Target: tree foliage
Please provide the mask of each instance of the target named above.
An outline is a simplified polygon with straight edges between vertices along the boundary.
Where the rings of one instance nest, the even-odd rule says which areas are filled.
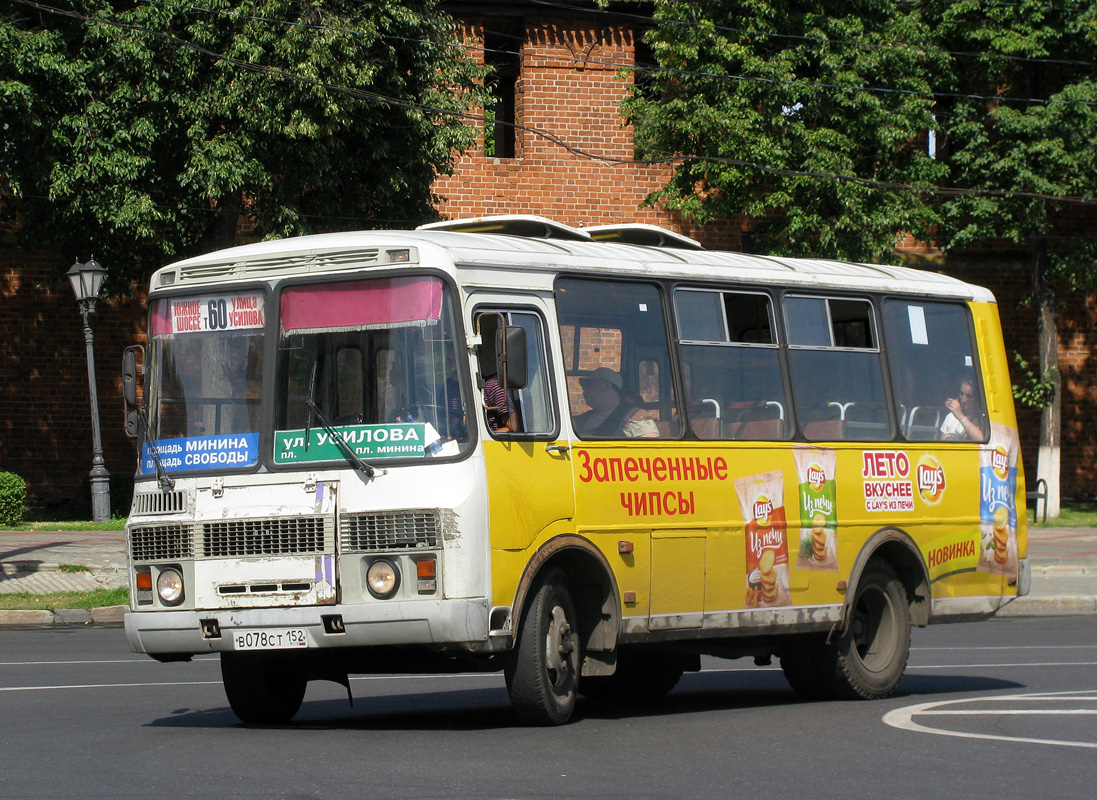
[[[454,154],[472,143],[474,133],[460,114],[479,102],[482,71],[467,56],[453,22],[437,9],[438,0],[295,0],[209,0],[167,1],[53,0],[48,8],[31,0],[0,0],[0,208],[29,244],[51,244],[69,255],[94,255],[109,268],[116,287],[170,259],[231,244],[240,213],[245,210],[259,236],[414,223],[433,218],[431,186],[437,175],[450,171]]]
[[[934,186],[946,169],[927,155],[926,134],[934,125],[930,86],[947,61],[933,44],[932,32],[916,6],[880,0],[803,0],[779,3],[760,0],[655,0],[655,24],[646,39],[662,69],[640,81],[625,110],[636,128],[638,150],[644,158],[684,158],[668,185],[648,199],[675,208],[704,223],[741,214],[751,218],[761,251],[858,259],[892,259],[895,245],[904,230],[924,236],[937,215],[922,195],[906,186]]]
[[[947,133],[943,141],[950,185],[984,193],[949,198],[942,205],[942,223],[937,234],[945,249],[961,249],[1001,238],[1037,251],[1034,257],[1041,259],[1039,280],[1060,279],[1083,289],[1097,285],[1097,271],[1093,268],[1097,239],[1080,225],[1076,206],[1062,199],[1097,199],[1097,6],[1036,0],[988,5],[978,0],[935,0],[931,13],[942,47],[950,51],[951,66],[938,81],[941,92],[953,92],[957,97],[941,99],[938,112]]]

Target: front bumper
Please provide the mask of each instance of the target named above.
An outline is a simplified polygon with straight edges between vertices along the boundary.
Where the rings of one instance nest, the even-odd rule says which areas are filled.
[[[490,652],[494,649],[488,637],[489,608],[486,598],[461,599],[375,603],[356,605],[332,605],[270,608],[131,612],[125,615],[125,631],[132,651],[154,655],[191,655],[232,650],[233,631],[289,628],[305,629],[309,649],[415,645],[444,647],[471,652]],[[329,633],[322,618],[337,615],[341,618],[343,632]],[[216,620],[221,636],[212,639],[203,633],[202,620]]]

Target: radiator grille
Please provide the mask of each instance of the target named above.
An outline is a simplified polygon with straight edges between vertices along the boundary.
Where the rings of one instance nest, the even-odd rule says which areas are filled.
[[[286,517],[282,518],[236,520],[207,523],[203,524],[202,553],[203,557],[219,557],[310,554],[330,551],[328,532],[330,528],[325,524],[327,517]]]
[[[133,498],[131,514],[158,514],[181,513],[186,510],[186,493],[179,491],[162,492],[136,493]]]
[[[191,525],[171,524],[169,525],[135,526],[129,529],[130,556],[134,562],[175,560],[194,557],[193,530]]]
[[[373,513],[342,516],[340,522],[341,548],[343,552],[372,552],[398,549],[438,547],[441,527],[439,511],[431,509]]]

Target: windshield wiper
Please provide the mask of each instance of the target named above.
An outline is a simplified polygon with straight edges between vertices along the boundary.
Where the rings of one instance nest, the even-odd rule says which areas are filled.
[[[343,452],[348,461],[359,471],[371,478],[379,474],[384,474],[384,470],[379,470],[364,462],[354,451],[335,427],[329,421],[310,396],[305,402],[310,411],[309,417],[311,421],[311,413],[315,413],[319,420],[321,425],[331,438]]]
[[[139,417],[147,443],[155,465],[157,481],[161,488],[169,490],[174,488],[176,482],[166,473],[158,454],[158,447],[148,438],[149,434],[149,425],[147,417],[143,408],[138,408]]]

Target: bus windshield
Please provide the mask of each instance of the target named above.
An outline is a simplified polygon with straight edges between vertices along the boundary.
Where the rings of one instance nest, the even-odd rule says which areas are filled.
[[[469,441],[466,409],[457,362],[455,329],[445,287],[439,279],[424,277],[401,277],[289,286],[281,293],[275,421],[274,464],[284,464],[341,459],[340,450],[320,428],[327,423],[336,428],[358,456],[365,459],[457,455]]]
[[[154,449],[166,471],[256,467],[263,459],[259,449],[264,420],[273,418],[272,463],[279,466],[311,462],[346,462],[348,444],[360,459],[440,457],[459,454],[470,441],[462,376],[458,369],[455,329],[447,291],[440,280],[424,276],[287,285],[278,296],[275,390],[266,409],[262,388],[270,367],[264,363],[264,336],[273,307],[263,289],[162,299],[153,302],[148,371],[149,426],[140,464],[142,475],[156,472]]]
[[[257,462],[260,412],[260,391],[263,379],[263,346],[266,315],[265,292],[260,289],[159,299],[152,304],[148,374],[148,440],[154,442],[166,468],[174,470],[212,466],[251,466]],[[149,473],[155,470],[148,441],[142,445],[141,472]],[[220,454],[211,457],[211,449],[217,440],[234,443],[229,454],[225,447],[215,448]],[[185,463],[184,454],[190,453],[190,463]]]

